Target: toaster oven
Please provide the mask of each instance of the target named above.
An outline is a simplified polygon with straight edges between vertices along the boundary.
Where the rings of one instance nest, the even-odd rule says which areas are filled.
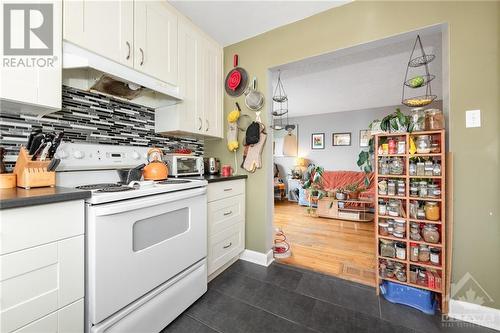
[[[168,154],[164,156],[164,160],[168,166],[168,172],[169,176],[177,177],[184,176],[197,176],[195,175],[203,176],[204,172],[204,164],[203,157],[197,156],[186,155],[172,154]]]

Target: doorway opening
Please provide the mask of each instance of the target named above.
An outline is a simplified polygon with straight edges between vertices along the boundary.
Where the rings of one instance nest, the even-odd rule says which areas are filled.
[[[272,232],[275,248],[275,260],[282,263],[312,270],[375,287],[377,270],[377,248],[375,237],[377,231],[373,221],[376,207],[375,196],[377,189],[373,173],[365,173],[359,168],[358,159],[360,152],[369,150],[370,131],[369,126],[374,120],[383,118],[399,109],[407,115],[412,109],[401,104],[403,84],[410,54],[417,35],[421,37],[426,52],[437,57],[428,67],[435,76],[431,91],[438,97],[427,107],[443,110],[445,119],[449,119],[448,90],[447,30],[445,25],[437,25],[286,64],[269,69],[270,81],[268,96],[274,96],[279,77],[288,98],[287,112],[283,117],[273,117],[274,123],[283,128],[272,130],[273,147],[272,158],[274,163],[272,184],[274,192]],[[277,104],[269,102],[270,119]]]

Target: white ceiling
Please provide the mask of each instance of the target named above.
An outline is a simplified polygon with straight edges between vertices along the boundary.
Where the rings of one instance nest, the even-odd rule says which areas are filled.
[[[276,28],[305,18],[334,7],[342,5],[351,1],[333,1],[329,0],[323,1],[210,1],[170,0],[171,4],[182,13],[188,17],[197,25],[217,41],[224,46],[230,45],[255,36]]]
[[[409,33],[391,38],[346,49],[278,67],[272,69],[273,88],[276,84],[277,76],[277,70],[281,69],[281,78],[286,92],[289,98],[289,117],[366,109],[397,105],[401,105],[402,87],[409,58],[417,33]],[[426,54],[436,54],[436,59],[428,65],[430,73],[436,75],[436,79],[432,81],[432,93],[437,95],[438,99],[442,99],[442,68],[441,31],[437,28],[432,28],[420,33]],[[420,67],[409,72],[409,78],[419,74],[424,74],[424,67]],[[411,91],[419,95],[425,95],[425,88]]]

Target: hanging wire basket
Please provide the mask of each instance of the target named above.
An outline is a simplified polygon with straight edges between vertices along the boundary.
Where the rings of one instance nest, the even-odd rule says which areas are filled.
[[[288,123],[288,97],[285,92],[283,84],[281,80],[281,71],[278,71],[278,78],[276,86],[274,90],[273,97],[272,96],[273,104],[273,109],[272,113],[273,119],[273,123],[271,126],[272,129],[277,130],[284,130]],[[285,122],[285,115],[286,117],[286,125]]]
[[[408,80],[404,83],[407,87],[414,88],[419,88],[424,86],[431,82],[431,81],[435,79],[435,75],[434,75],[428,74],[430,75],[424,75],[416,76]]]
[[[429,72],[428,64],[435,59],[435,55],[425,53],[419,34],[417,36],[408,63],[405,76],[403,83],[402,100],[402,104],[411,107],[420,107],[428,105],[438,97],[436,95],[432,94],[431,81],[435,79],[435,75],[431,75]],[[425,68],[425,73],[408,78],[410,68],[416,68],[422,66]],[[425,87],[425,94],[421,94],[416,96],[411,97],[407,96],[407,90],[419,89]],[[417,49],[417,44],[420,52],[421,56],[414,57],[415,52]]]
[[[421,96],[411,97],[403,100],[402,103],[407,106],[412,107],[420,107],[428,105],[438,97],[435,95],[423,95]]]
[[[411,67],[418,67],[429,64],[431,62],[435,59],[435,55],[422,55],[424,56],[417,57],[413,59],[410,60],[408,65]]]

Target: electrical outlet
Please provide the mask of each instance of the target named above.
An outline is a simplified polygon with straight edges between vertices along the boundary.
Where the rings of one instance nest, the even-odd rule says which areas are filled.
[[[466,113],[466,128],[470,128],[481,127],[481,117],[480,110],[467,110]]]

